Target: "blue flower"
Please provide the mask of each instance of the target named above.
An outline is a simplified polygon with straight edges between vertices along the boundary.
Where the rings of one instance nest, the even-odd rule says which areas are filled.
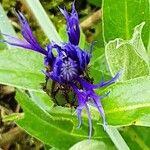
[[[68,43],[63,43],[59,44],[52,42],[46,46],[46,49],[42,48],[37,41],[32,32],[27,21],[23,15],[18,10],[16,13],[19,19],[22,29],[22,33],[24,40],[18,39],[5,34],[2,34],[7,37],[7,40],[0,40],[12,45],[24,48],[35,51],[41,53],[44,57],[44,62],[45,66],[49,69],[44,72],[47,78],[52,80],[63,86],[64,85],[68,85],[76,95],[78,103],[76,110],[79,122],[79,127],[81,126],[82,118],[81,114],[84,107],[87,112],[89,123],[89,138],[92,134],[92,122],[89,108],[88,104],[95,106],[102,116],[104,130],[106,127],[106,120],[104,110],[101,103],[101,99],[108,95],[109,92],[102,96],[97,95],[94,90],[98,88],[105,87],[115,82],[119,77],[121,73],[117,73],[111,80],[107,81],[102,80],[99,84],[95,85],[87,81],[85,76],[85,72],[88,65],[92,56],[92,45],[89,52],[83,50],[78,46],[80,38],[80,32],[78,15],[76,11],[74,3],[73,2],[72,11],[69,15],[65,8],[60,10],[66,19],[67,25],[66,29],[69,39]],[[54,55],[52,51],[54,49],[56,49],[58,55]]]

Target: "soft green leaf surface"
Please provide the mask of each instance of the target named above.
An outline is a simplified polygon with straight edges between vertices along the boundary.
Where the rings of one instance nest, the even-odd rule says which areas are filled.
[[[25,113],[25,118],[21,120],[17,121],[18,125],[25,129],[29,133],[42,141],[48,145],[62,149],[66,149],[78,142],[88,137],[88,122],[86,118],[86,113],[83,113],[83,123],[81,128],[77,129],[76,127],[78,123],[76,116],[71,114],[75,111],[68,108],[55,107],[50,110],[50,114],[42,108],[38,106],[38,102],[36,102],[23,93],[21,92],[17,92],[17,97],[16,97],[18,101],[22,107]],[[111,125],[118,126],[134,124],[135,125],[150,126],[150,118],[146,118],[148,119],[143,122],[141,120],[142,117],[150,114],[150,103],[149,99],[150,95],[150,77],[143,77],[132,80],[129,80],[125,82],[121,82],[111,86],[105,92],[109,90],[111,91],[110,95],[102,101],[105,111],[108,124]],[[99,112],[92,107],[90,107],[92,115],[93,121],[93,139],[102,139],[107,137],[106,133],[103,130],[98,124],[100,124],[99,119],[100,115]],[[61,141],[58,139],[62,139]]]
[[[128,144],[131,150],[149,150],[150,146],[149,138],[150,134],[150,128],[148,127],[141,127],[135,126],[131,126],[129,127],[125,127],[120,129],[120,131],[123,137]]]
[[[9,85],[20,88],[24,89],[28,89],[36,91],[42,91],[42,88],[41,83],[43,83],[45,82],[44,75],[41,70],[44,68],[43,63],[43,56],[40,54],[26,50],[20,49],[11,49],[9,50],[8,49],[0,51],[0,83],[3,84]]]
[[[39,139],[46,144],[47,144],[53,147],[57,147],[57,148],[66,150],[67,149],[76,143],[84,139],[88,138],[88,123],[87,119],[83,116],[83,123],[81,128],[79,130],[77,127],[77,123],[78,121],[76,116],[71,114],[73,113],[69,108],[55,107],[51,110],[50,114],[46,111],[43,110],[44,107],[39,107],[38,102],[30,98],[24,93],[20,91],[17,91],[16,98],[17,100],[20,104],[23,109],[25,114],[24,118],[18,121],[17,122],[18,125],[24,129],[30,134],[35,137]],[[93,138],[96,139],[100,139],[107,138],[107,136],[102,127],[99,125],[97,123],[99,117],[96,117],[93,121]],[[46,101],[48,100],[46,96]],[[43,98],[44,100],[44,96],[42,96]],[[108,139],[109,143],[112,143],[109,141]]]
[[[16,37],[16,35],[15,31],[12,26],[10,22],[9,21],[9,20],[4,10],[1,5],[0,3],[0,30],[2,33],[9,34],[11,33],[12,36]]]
[[[99,83],[101,81],[103,74],[106,81],[107,80],[111,78],[111,74],[110,76],[109,70],[105,57],[103,53],[104,53],[104,48],[99,48],[94,46],[92,54],[92,56],[88,70],[89,72],[90,77],[92,77],[93,78],[95,83]]]
[[[29,91],[29,93],[33,102],[39,107],[40,107],[40,109],[44,110],[42,111],[50,112],[50,111],[52,108],[54,104],[53,103],[51,99],[46,93],[42,92],[33,92]]]
[[[80,149],[85,150],[106,150],[106,146],[105,143],[101,142],[102,141],[92,140],[84,140],[76,144],[68,150],[82,150]]]
[[[121,77],[122,80],[126,80],[142,76],[149,75],[149,67],[147,63],[145,61],[136,51],[133,45],[130,44],[121,40],[122,39],[116,39],[116,40],[109,42],[106,47],[106,53],[105,51],[107,62],[109,66],[110,71],[113,76],[118,72],[121,70],[123,70],[124,71]]]
[[[10,32],[12,36],[16,37],[16,34],[13,28],[10,23],[8,18],[4,10],[1,5],[0,3],[0,31],[1,33],[10,34]],[[7,44],[7,45],[3,43],[0,42],[0,51],[2,49],[11,48],[11,46]],[[0,38],[3,38],[1,36],[0,34]],[[6,36],[5,38],[7,39]]]
[[[133,31],[134,27],[144,21],[145,21],[146,24],[143,31],[142,38],[146,47],[147,47],[148,42],[149,38],[150,26],[150,8],[149,10],[150,5],[149,0],[117,0],[119,1],[113,0],[103,0],[103,33],[105,41],[106,42],[110,42],[108,41],[113,40],[116,38],[121,38],[126,40],[131,38],[132,36]]]
[[[106,91],[110,91],[110,92],[109,96],[102,100],[102,101],[106,115],[106,118],[108,122],[108,124],[113,125],[132,125],[130,124],[145,126],[150,126],[150,89],[150,76],[146,76],[148,77],[141,77],[123,82],[118,83],[111,86],[106,89]],[[99,95],[100,94],[100,90],[98,90]],[[144,120],[143,122],[143,118],[144,116]]]
[[[89,70],[89,76],[93,79],[95,84],[98,83],[99,83],[103,80],[102,79],[104,75],[105,80],[110,80],[111,78],[111,76],[106,72],[105,72],[102,70],[95,69],[94,67],[90,67]]]
[[[148,55],[147,53],[141,37],[143,35],[141,35],[143,28],[145,24],[145,22],[140,23],[142,24],[137,25],[134,29],[133,36],[132,34],[132,39],[130,40],[129,41],[130,44],[133,45],[136,51],[145,61],[146,62],[148,63],[146,64],[149,64],[149,60]]]
[[[109,67],[111,73],[114,75],[120,70],[123,70],[124,72],[122,76],[122,80],[126,80],[142,76],[149,75],[149,65],[148,56],[147,54],[141,38],[141,34],[144,23],[139,24],[141,25],[136,26],[134,31],[133,36],[131,40],[126,41],[122,39],[116,39],[112,41],[111,41],[106,45],[105,54]]]

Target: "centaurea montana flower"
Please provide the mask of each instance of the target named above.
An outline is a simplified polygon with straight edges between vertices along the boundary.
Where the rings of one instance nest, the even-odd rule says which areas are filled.
[[[68,35],[69,41],[65,43],[58,44],[54,42],[48,44],[46,49],[42,48],[37,41],[32,32],[27,21],[21,12],[17,11],[16,13],[19,19],[21,26],[22,30],[22,34],[25,40],[18,39],[5,34],[2,34],[8,38],[2,41],[15,46],[24,48],[38,52],[44,55],[44,64],[49,70],[44,72],[47,78],[52,80],[56,82],[61,85],[68,85],[76,95],[78,103],[76,110],[79,122],[79,128],[81,125],[81,114],[84,107],[87,111],[89,123],[89,137],[91,137],[92,131],[92,123],[88,103],[94,105],[98,110],[102,116],[104,129],[106,128],[106,123],[105,114],[101,103],[101,99],[109,94],[109,92],[102,96],[97,95],[94,90],[98,88],[105,87],[115,82],[119,77],[120,73],[116,74],[112,79],[106,82],[103,80],[97,85],[91,83],[86,80],[84,73],[89,63],[92,56],[92,46],[90,52],[84,51],[78,46],[80,38],[80,34],[79,21],[77,11],[73,2],[72,11],[70,14],[64,9],[59,8],[61,12],[65,17],[67,24],[66,30]],[[59,53],[55,57],[51,49],[56,49],[57,53]]]

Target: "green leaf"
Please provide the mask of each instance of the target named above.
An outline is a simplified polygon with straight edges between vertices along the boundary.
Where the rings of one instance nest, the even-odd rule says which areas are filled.
[[[134,29],[133,36],[132,34],[132,39],[130,40],[129,41],[130,44],[133,45],[136,51],[145,61],[146,62],[148,63],[146,64],[149,64],[149,60],[148,55],[147,53],[141,37],[143,35],[141,35],[143,28],[145,24],[145,22],[140,23],[142,24],[137,25]]]
[[[111,74],[114,75],[120,70],[123,70],[124,72],[121,79],[124,80],[126,80],[139,77],[142,76],[149,75],[149,67],[148,56],[146,52],[145,48],[142,42],[141,35],[141,33],[144,23],[139,24],[141,25],[136,26],[134,31],[132,39],[127,41],[126,39],[126,41],[122,39],[116,39],[112,41],[109,42],[106,46],[105,53],[107,61]]]
[[[59,107],[55,107],[51,109],[52,105],[50,107],[50,114],[48,111],[44,111],[45,107],[39,107],[40,103],[34,99],[29,98],[27,95],[22,92],[18,91],[16,98],[25,112],[25,118],[20,120],[16,123],[27,131],[26,132],[39,139],[43,142],[51,146],[61,149],[67,149],[74,144],[88,137],[88,123],[86,113],[83,113],[83,123],[81,128],[77,129],[76,127],[78,123],[76,116],[71,114],[75,111],[68,108]],[[126,81],[127,82],[121,82],[111,86],[102,93],[106,93],[108,90],[111,91],[110,95],[102,101],[104,108],[108,124],[111,125],[118,126],[134,124],[135,125],[150,126],[150,118],[145,119],[143,123],[141,119],[145,116],[150,115],[150,103],[149,99],[150,95],[150,77],[143,77],[135,79]],[[93,139],[101,139],[108,138],[102,127],[99,126],[100,122],[99,121],[100,114],[94,107],[90,107],[92,115],[93,125]],[[102,94],[98,89],[98,93],[101,95]]]
[[[98,83],[100,83],[103,77],[106,79],[104,80],[110,80],[111,78],[111,77],[108,73],[103,70],[101,70],[95,69],[93,66],[89,68],[89,74],[92,79],[93,79],[95,84]]]
[[[41,109],[44,111],[49,112],[50,112],[54,104],[53,103],[51,99],[46,93],[42,92],[33,92],[29,91],[29,93],[33,102]]]
[[[15,31],[12,26],[11,23],[10,23],[8,18],[4,10],[1,5],[0,3],[0,13],[1,11],[0,16],[0,30],[2,33],[9,34],[11,33],[12,36],[16,37],[16,35]]]
[[[18,88],[27,89],[35,91],[42,91],[42,87],[41,83],[43,83],[45,82],[44,75],[41,71],[44,67],[43,62],[43,56],[40,56],[42,55],[35,52],[34,52],[22,49],[9,49],[11,50],[5,49],[7,50],[1,50],[0,53],[0,82],[1,84],[10,85]]]
[[[0,31],[1,33],[10,34],[10,32],[12,36],[16,37],[16,34],[13,28],[10,23],[8,18],[4,10],[1,5],[0,3]],[[3,49],[10,48],[11,46],[7,44],[1,43],[0,41],[0,50]],[[0,36],[1,38],[1,34]]]
[[[12,49],[12,46],[8,45],[6,50],[6,45],[5,44],[5,49],[1,50],[0,53],[0,83],[3,84],[13,86],[19,88],[32,90],[37,91],[42,91],[42,88],[41,83],[44,83],[44,76],[41,71],[43,68],[44,67],[43,62],[43,58],[40,54],[26,50],[22,49]],[[2,7],[0,6],[1,13],[1,17],[2,21],[0,21],[0,29],[2,33],[8,34],[14,37],[18,37],[17,36],[6,15]],[[5,21],[5,25],[4,27],[4,23]],[[7,40],[7,37],[3,37],[6,38]]]
[[[104,53],[104,48],[99,48],[94,46],[92,54],[92,58],[91,58],[89,67],[88,69],[90,77],[92,77],[93,78],[95,83],[99,83],[101,81],[103,74],[105,78],[105,80],[107,80],[111,78],[111,74],[110,76],[109,70],[105,57],[103,53]]]
[[[134,124],[135,125],[146,126],[150,126],[150,89],[150,76],[144,76],[146,77],[141,77],[123,82],[120,82],[116,84],[112,85],[106,89],[103,93],[110,91],[110,92],[109,96],[102,100],[106,116],[107,121],[109,125],[119,126],[120,125],[130,125]],[[97,91],[99,95],[102,95],[99,89],[98,91]]]
[[[35,99],[29,98],[25,93],[21,91],[17,91],[16,96],[16,98],[19,103],[23,109],[25,114],[23,119],[17,120],[17,124],[27,132],[33,136],[37,138],[46,144],[50,146],[58,148],[64,150],[62,149],[67,149],[76,143],[80,141],[88,138],[88,122],[87,117],[86,118],[84,114],[83,116],[83,123],[81,128],[79,130],[77,127],[78,121],[76,116],[71,114],[75,111],[68,108],[59,107],[55,107],[49,112],[44,110],[45,107],[39,107],[40,104],[39,101],[35,101]],[[104,137],[104,140],[108,137],[101,126],[97,124],[97,122],[99,118],[95,117],[95,119],[93,119],[93,139],[103,139]],[[46,100],[43,101],[48,101],[47,97],[48,96],[43,93],[42,97],[41,98]],[[52,103],[49,107],[50,107],[54,106],[53,105]],[[108,140],[110,143],[109,139]]]
[[[149,10],[150,5],[149,0],[144,0],[140,1],[134,0],[117,0],[119,1],[113,0],[103,0],[103,5],[102,3],[103,9],[103,33],[105,41],[106,42],[107,42],[116,38],[121,38],[127,40],[131,38],[134,27],[144,21],[145,21],[146,25],[144,28],[142,35],[142,38],[144,42],[144,45],[147,47],[149,39],[150,33],[149,35],[150,29],[150,8]]]
[[[106,150],[106,146],[105,143],[104,143],[100,141],[94,140],[84,140],[76,144],[68,150],[78,150],[82,149],[83,150]]]
[[[60,29],[59,27],[59,34],[61,38],[64,42],[67,42],[68,40],[68,36],[66,32],[66,25],[64,23],[61,27]]]
[[[139,149],[140,150],[140,149],[149,150],[150,145],[149,138],[150,132],[150,128],[146,127],[130,126],[129,127],[125,127],[120,129],[120,131],[125,140],[128,144],[131,150]]]

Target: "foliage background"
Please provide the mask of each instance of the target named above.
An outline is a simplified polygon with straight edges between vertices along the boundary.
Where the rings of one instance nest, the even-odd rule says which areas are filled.
[[[93,57],[89,68],[90,76],[94,78],[95,83],[99,82],[103,72],[106,80],[108,79],[121,69],[125,70],[119,82],[105,89],[99,89],[97,92],[101,94],[111,91],[111,95],[102,101],[106,114],[107,121],[109,125],[106,133],[101,125],[101,119],[98,112],[91,106],[93,122],[93,135],[92,140],[88,141],[88,123],[86,115],[84,113],[82,129],[77,129],[77,117],[73,115],[74,109],[60,107],[53,107],[53,101],[42,91],[41,84],[45,81],[44,76],[40,70],[43,69],[43,59],[41,55],[28,51],[11,47],[0,43],[0,83],[8,86],[1,86],[1,122],[1,132],[3,139],[0,144],[4,149],[8,149],[12,147],[16,149],[19,147],[29,149],[72,149],[100,149],[142,149],[146,150],[150,149],[149,139],[150,137],[150,95],[149,56],[150,52],[149,47],[150,17],[150,7],[149,0],[123,0],[119,1],[113,0],[88,0],[76,1],[76,5],[79,15],[81,24],[98,10],[101,9],[103,12],[102,16],[88,28],[82,28],[82,33],[80,45],[83,49],[88,49],[91,41],[97,41],[93,51]],[[65,21],[58,10],[58,6],[66,6],[69,11],[71,8],[71,1],[67,0],[48,1],[28,0],[14,1],[2,0],[0,10],[0,31],[16,37],[21,37],[20,27],[13,11],[14,7],[22,11],[28,19],[33,31],[41,45],[45,46],[51,40],[58,42],[61,40],[66,41],[65,25]],[[13,122],[26,131],[31,137],[27,135],[18,128]],[[25,139],[23,143],[18,138],[18,134],[21,139]],[[10,135],[14,135],[12,139],[8,140]],[[2,142],[6,137],[5,143]]]

